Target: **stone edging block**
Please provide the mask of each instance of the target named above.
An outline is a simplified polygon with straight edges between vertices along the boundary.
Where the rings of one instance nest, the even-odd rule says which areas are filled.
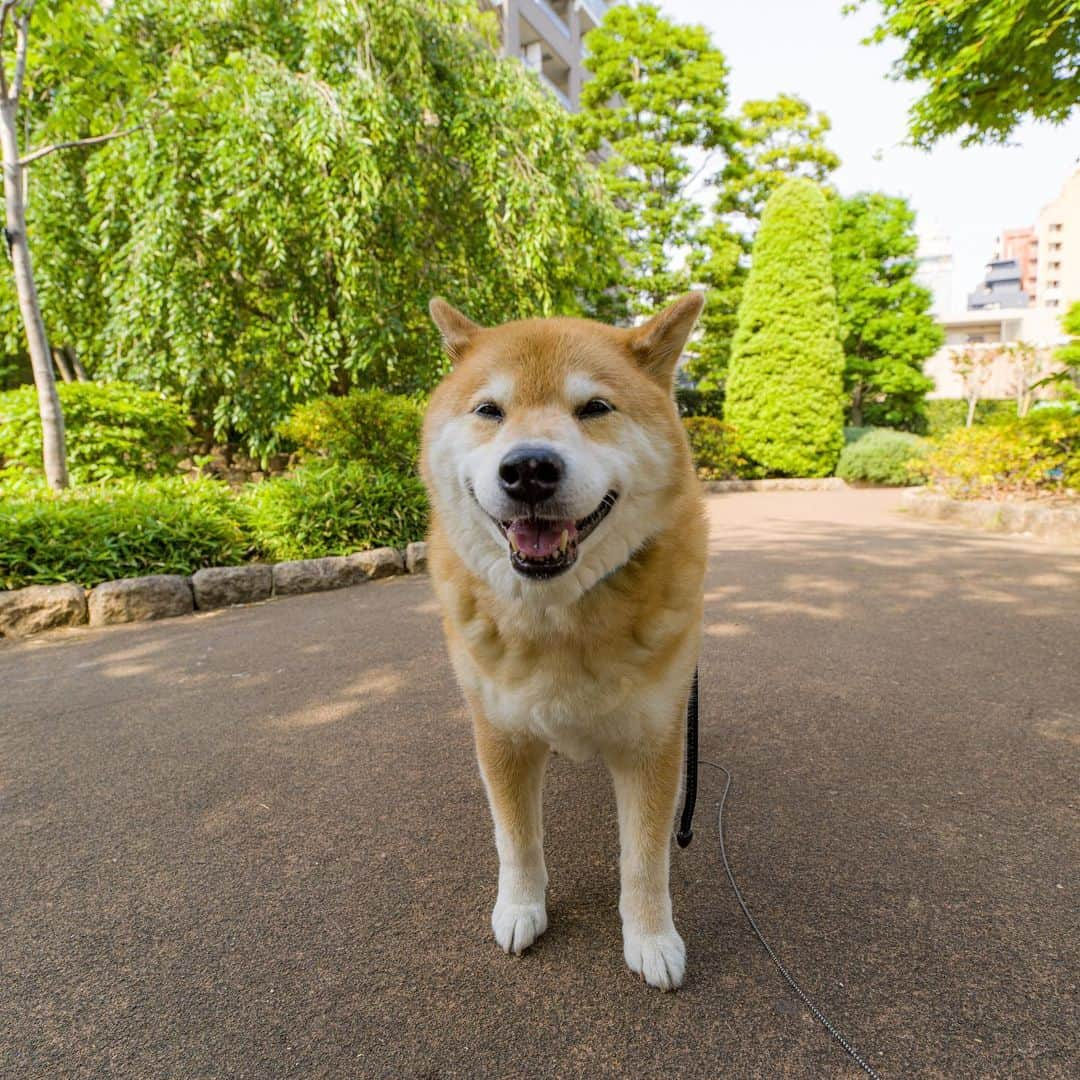
[[[272,567],[269,563],[226,567],[212,567],[199,570],[193,575],[192,582],[195,604],[200,611],[261,601],[270,597],[273,585]]]
[[[152,575],[105,582],[91,590],[88,601],[89,621],[91,626],[98,626],[172,617],[191,613],[195,607],[189,578],[178,575]]]
[[[77,584],[37,585],[14,590],[0,590],[0,637],[23,637],[50,629],[87,624],[95,626],[165,618],[265,600],[273,596],[285,596],[336,589],[396,575],[423,573],[427,571],[427,545],[416,541],[403,552],[387,547],[347,555],[278,563],[203,568],[189,578],[179,575],[152,575],[105,582],[87,592]]]
[[[0,637],[23,637],[56,628],[85,624],[87,620],[87,604],[85,590],[77,584],[32,585],[22,589],[0,592]]]
[[[826,477],[822,478],[783,478],[707,481],[702,482],[707,493],[715,493],[749,491],[799,491],[840,490],[849,487],[845,481],[837,477]]]
[[[963,500],[923,489],[912,489],[904,492],[901,497],[900,508],[920,518],[943,521],[1005,534],[1029,534],[1049,540],[1080,543],[1080,507],[1058,507],[1023,501]]]

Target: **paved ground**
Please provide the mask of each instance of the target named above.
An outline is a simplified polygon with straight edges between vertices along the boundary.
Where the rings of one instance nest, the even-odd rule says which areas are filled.
[[[691,950],[687,985],[675,996],[648,991],[622,967],[616,906],[616,832],[610,786],[598,767],[555,762],[548,783],[550,931],[524,959],[504,958],[488,937],[496,864],[464,713],[452,682],[427,581],[405,579],[151,625],[71,632],[0,649],[0,1075],[6,1077],[848,1077],[856,1074],[789,995],[744,923],[719,872],[714,831],[715,777],[704,773],[696,843],[673,859],[676,917]],[[763,927],[814,997],[887,1077],[1060,1077],[1077,1075],[1077,786],[1080,737],[1080,553],[913,523],[892,513],[893,492],[716,495],[703,676],[703,750],[735,773],[727,833],[737,873]]]

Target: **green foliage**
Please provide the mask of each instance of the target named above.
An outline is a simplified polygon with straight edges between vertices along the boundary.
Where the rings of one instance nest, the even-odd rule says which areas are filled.
[[[169,473],[184,454],[189,431],[182,408],[161,394],[142,390],[125,382],[59,384],[58,391],[66,424],[69,469],[73,483]],[[42,460],[42,435],[36,391],[31,385],[0,394],[0,466],[39,473]]]
[[[572,119],[519,63],[497,57],[479,30],[472,0],[359,0],[350,4],[276,0],[201,0],[181,5],[156,0],[59,3],[35,27],[35,53],[28,73],[30,145],[144,123],[129,135],[94,148],[51,155],[34,164],[29,229],[52,344],[72,349],[91,372],[170,391],[184,403],[205,442],[235,441],[256,457],[275,449],[276,427],[298,402],[371,384],[406,392],[433,386],[445,365],[425,308],[431,293],[447,294],[480,321],[594,309],[617,273],[617,224],[602,183],[577,143]],[[12,286],[6,277],[0,285],[0,324],[10,356],[22,349]]]
[[[0,588],[9,589],[34,584],[73,582],[89,587],[107,580],[147,574],[189,574],[202,567],[241,562],[248,551],[248,541],[238,520],[236,503],[225,485],[207,479],[188,481],[176,477],[145,482],[126,481],[71,489],[57,496],[44,491],[6,494],[0,519]]]
[[[739,451],[737,435],[733,426],[710,416],[695,416],[682,419],[687,434],[699,476],[703,479],[727,479],[742,476],[748,464]]]
[[[654,4],[619,4],[609,9],[601,26],[587,34],[585,64],[593,76],[583,85],[578,127],[588,150],[610,149],[600,169],[619,212],[620,225],[626,241],[624,257],[633,276],[631,301],[635,312],[649,313],[689,286],[688,271],[674,267],[675,250],[692,242],[701,216],[700,208],[687,191],[695,170],[689,155],[696,151],[729,151],[736,129],[726,114],[728,65],[703,26],[679,25],[664,17]]]
[[[932,399],[925,402],[926,428],[924,433],[933,438],[938,439],[957,429],[965,427],[969,403],[961,399]],[[981,399],[977,402],[974,420],[975,425],[1001,418],[1005,419],[1016,416],[1016,404],[1010,399]]]
[[[718,420],[723,419],[723,407],[724,395],[722,390],[708,390],[697,387],[685,387],[681,386],[676,388],[675,395],[676,403],[680,416],[687,417],[711,417]]]
[[[838,321],[830,251],[831,242],[826,202],[819,188],[808,179],[787,180],[769,199],[756,241],[754,260],[741,306],[726,391],[725,417],[739,432],[742,452],[771,473],[795,476],[830,476],[843,444],[843,355],[838,339]]]
[[[386,468],[406,472],[413,472],[418,458],[423,411],[413,399],[374,390],[353,390],[343,397],[322,398],[298,407],[279,428],[280,434],[307,452],[336,461],[364,462],[375,468]]]
[[[831,129],[831,123],[824,113],[814,113],[806,101],[796,96],[782,94],[771,100],[751,100],[743,103],[738,119],[738,135],[734,153],[718,178],[720,188],[716,205],[717,213],[736,213],[753,223],[759,221],[769,196],[788,179],[799,176],[823,185],[840,164],[840,158],[825,145],[825,139]]]
[[[924,399],[934,382],[922,373],[922,363],[943,344],[943,334],[930,313],[932,294],[915,280],[917,239],[914,229],[915,216],[905,199],[874,192],[833,198],[830,205],[833,242],[832,260],[840,322],[840,338],[845,356],[844,383],[851,423],[901,428],[914,431],[924,428]]]
[[[1054,359],[1064,367],[1062,371],[1042,381],[1053,383],[1062,397],[1073,401],[1080,400],[1080,301],[1075,301],[1067,310],[1061,320],[1062,327],[1066,333],[1071,334],[1071,340],[1055,352]]]
[[[721,385],[726,372],[737,321],[737,311],[745,283],[752,238],[769,195],[787,178],[801,176],[823,185],[841,161],[824,143],[831,126],[825,113],[814,114],[807,102],[797,97],[781,93],[776,99],[745,101],[736,122],[736,139],[726,163],[712,181],[718,192],[711,222],[700,233],[696,249],[689,256],[695,281],[707,285],[707,300],[701,321],[702,335],[689,370],[707,388]]]
[[[911,433],[884,428],[845,429],[845,437],[848,431],[859,431],[859,435],[846,443],[837,463],[836,475],[847,481],[897,486],[909,485],[921,482],[921,475],[912,468],[912,463],[925,457],[931,446],[929,441]]]
[[[253,486],[247,494],[249,524],[256,548],[265,557],[275,561],[344,554],[380,546],[402,547],[426,533],[427,501],[420,479],[388,470],[382,472],[360,463],[311,462],[291,475]]]
[[[931,482],[957,497],[979,497],[1012,494],[1056,493],[1068,488],[1080,491],[1080,414],[1066,407],[1036,409],[1022,419],[1014,418],[954,430],[943,438],[924,463],[924,472]]]
[[[894,66],[894,78],[929,84],[909,113],[909,132],[914,143],[927,148],[945,136],[961,133],[963,146],[983,142],[1003,143],[1026,116],[1063,124],[1080,99],[1080,7],[1074,0],[880,0],[882,20],[869,41],[880,42],[896,37],[905,50]],[[868,1],[855,0],[850,9]]]

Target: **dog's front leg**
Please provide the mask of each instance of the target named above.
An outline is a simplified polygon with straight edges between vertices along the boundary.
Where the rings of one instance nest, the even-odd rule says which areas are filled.
[[[685,967],[685,946],[674,926],[669,888],[670,840],[681,774],[682,731],[679,727],[660,745],[609,756],[607,763],[613,777],[617,801],[621,850],[620,866],[621,888],[619,908],[623,926],[624,957],[629,967],[651,985],[668,991],[682,984]]]
[[[474,708],[474,728],[478,758],[494,821],[496,842],[500,865],[497,900],[492,913],[492,926],[497,942],[506,951],[518,954],[528,947],[547,929],[545,898],[547,875],[543,852],[542,786],[549,749],[545,743],[532,737],[507,734],[494,727]]]

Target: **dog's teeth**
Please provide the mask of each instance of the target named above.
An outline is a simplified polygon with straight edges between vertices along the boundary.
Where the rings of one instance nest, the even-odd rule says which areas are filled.
[[[568,530],[563,530],[561,535],[560,546],[560,552],[565,553],[569,539],[569,534]]]
[[[516,554],[519,553],[519,547],[512,532],[508,534],[508,539],[512,552]]]

